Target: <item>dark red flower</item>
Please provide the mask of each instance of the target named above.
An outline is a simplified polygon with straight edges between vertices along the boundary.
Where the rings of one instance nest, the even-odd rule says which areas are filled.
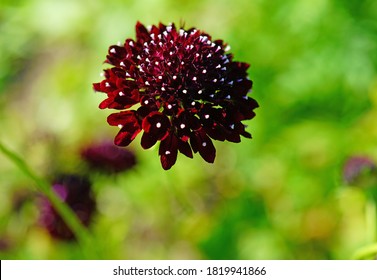
[[[81,152],[81,156],[92,169],[109,173],[116,173],[124,171],[130,169],[135,166],[136,162],[136,158],[134,153],[128,150],[117,147],[112,143],[104,142],[90,145],[84,148]]]
[[[83,224],[87,227],[90,223],[96,207],[95,201],[92,197],[91,184],[86,177],[75,175],[61,175],[54,180],[52,186],[54,191],[75,213]],[[68,227],[47,198],[43,197],[40,204],[41,213],[40,220],[41,224],[47,229],[51,236],[58,239],[71,240],[75,238],[74,234],[72,232]]]
[[[121,128],[115,139],[115,145],[126,146],[132,142],[139,132],[144,131],[141,140],[142,147],[146,149],[151,147],[160,140],[159,153],[163,169],[169,169],[175,163],[178,151],[191,158],[197,151],[208,162],[214,162],[216,151],[211,139],[223,141],[240,142],[240,135],[251,139],[251,134],[245,131],[245,126],[242,121],[251,119],[255,116],[254,109],[259,106],[255,100],[247,96],[252,86],[252,81],[247,78],[248,63],[233,61],[233,54],[227,53],[229,47],[220,40],[212,41],[211,36],[199,30],[192,28],[188,30],[178,29],[173,24],[166,26],[162,24],[148,28],[138,22],[136,26],[136,40],[127,39],[123,45],[110,46],[106,62],[114,66],[104,71],[105,78],[102,82],[93,84],[95,90],[106,93],[108,97],[98,106],[102,109],[106,108],[121,110],[123,112],[111,114],[108,118],[108,124]]]

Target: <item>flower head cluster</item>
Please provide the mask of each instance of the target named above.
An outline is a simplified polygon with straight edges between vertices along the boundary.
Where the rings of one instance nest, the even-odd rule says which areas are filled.
[[[104,81],[93,85],[95,90],[106,93],[108,97],[98,105],[101,109],[105,108],[123,110],[108,117],[108,123],[113,126],[117,126],[121,129],[115,138],[115,145],[128,146],[142,130],[141,144],[143,148],[148,149],[160,141],[159,153],[163,169],[169,169],[176,161],[178,151],[191,159],[196,151],[208,162],[214,162],[216,151],[211,139],[223,141],[240,142],[240,135],[251,138],[242,121],[252,119],[255,115],[253,110],[259,106],[255,100],[247,96],[252,86],[252,81],[247,78],[248,64],[234,61],[232,54],[227,53],[229,47],[220,40],[212,40],[208,34],[193,28],[188,30],[176,28],[174,24],[146,27],[138,22],[136,26],[136,40],[127,39],[123,45],[110,45],[106,62],[114,66],[104,71]]]
[[[85,226],[89,225],[96,208],[96,203],[92,196],[91,185],[88,179],[82,176],[65,174],[58,177],[54,180],[52,186],[53,190],[74,212]],[[74,234],[72,232],[47,198],[43,197],[40,205],[41,211],[40,222],[48,231],[52,237],[64,240],[71,240],[75,238]]]

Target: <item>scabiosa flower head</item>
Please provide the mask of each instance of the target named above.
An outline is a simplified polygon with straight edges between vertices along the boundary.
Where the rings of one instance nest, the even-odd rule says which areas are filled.
[[[113,126],[118,126],[120,130],[114,141],[117,146],[128,146],[142,130],[141,144],[143,148],[148,149],[160,141],[159,154],[163,169],[169,169],[176,161],[178,151],[191,158],[196,151],[208,162],[214,162],[216,151],[211,139],[223,141],[240,142],[240,135],[251,139],[251,134],[245,131],[245,125],[241,122],[255,117],[254,109],[258,107],[258,103],[247,95],[253,84],[247,77],[248,63],[234,62],[232,54],[228,53],[229,47],[220,40],[212,40],[208,34],[196,29],[177,29],[173,23],[167,26],[161,24],[147,28],[139,22],[136,25],[136,40],[127,39],[124,44],[110,46],[106,62],[114,66],[103,73],[105,78],[102,82],[93,84],[95,90],[106,93],[108,97],[98,105],[101,109],[105,108],[123,110],[108,117],[108,123]]]
[[[119,148],[112,143],[106,142],[102,142],[94,144],[85,147],[81,152],[81,156],[85,161],[92,169],[108,173],[117,173],[128,170],[135,166],[136,162],[136,158],[134,153],[129,150]]]
[[[75,175],[61,175],[54,180],[52,186],[54,191],[75,213],[83,224],[87,227],[90,223],[96,207],[95,201],[92,197],[91,189],[91,185],[89,181],[86,177]],[[40,222],[48,231],[52,237],[64,240],[71,240],[75,238],[74,235],[54,208],[47,198],[43,197],[40,205],[41,211]]]

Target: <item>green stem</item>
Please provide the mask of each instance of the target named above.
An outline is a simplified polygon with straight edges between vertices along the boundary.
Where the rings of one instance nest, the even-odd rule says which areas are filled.
[[[377,214],[376,203],[373,198],[369,198],[366,203],[366,224],[367,230],[368,237],[367,235],[367,240],[372,243],[377,241]]]
[[[91,238],[87,230],[82,224],[79,220],[74,212],[64,203],[61,200],[53,190],[52,191],[51,185],[42,178],[36,175],[30,168],[22,158],[7,148],[0,142],[0,151],[9,159],[28,177],[34,182],[38,190],[44,194],[50,201],[56,210],[68,226],[72,231],[76,237],[80,245],[83,246],[83,252],[93,256],[93,247],[91,243]],[[90,254],[87,250],[91,250]]]
[[[372,243],[360,249],[354,254],[353,259],[360,259],[358,260],[367,259],[375,259],[377,256],[377,201],[377,197],[373,191],[367,193],[367,200],[365,209],[366,223],[367,240]]]

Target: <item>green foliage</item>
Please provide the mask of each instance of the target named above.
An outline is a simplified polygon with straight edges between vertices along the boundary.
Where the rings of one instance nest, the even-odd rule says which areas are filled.
[[[271,1],[256,0],[156,1],[148,0],[130,1],[56,1],[32,0],[28,1],[1,1],[0,9],[0,141],[17,152],[38,175],[47,179],[57,172],[85,172],[77,151],[87,143],[113,138],[117,130],[107,125],[106,118],[110,112],[97,109],[103,94],[93,92],[91,84],[101,80],[99,74],[109,46],[134,35],[134,26],[137,20],[147,24],[182,22],[188,27],[194,26],[228,42],[236,59],[251,64],[249,74],[254,83],[252,95],[260,104],[256,118],[248,123],[253,140],[244,139],[240,144],[216,143],[218,157],[212,166],[198,158],[191,160],[179,156],[176,165],[168,172],[161,170],[156,149],[141,151],[138,138],[130,147],[137,155],[139,163],[135,169],[116,176],[90,173],[98,203],[98,215],[89,230],[98,255],[88,257],[111,259],[349,259],[360,248],[369,254],[373,247],[362,248],[376,241],[366,217],[367,193],[362,189],[344,186],[342,179],[342,164],[350,155],[361,154],[377,159],[377,14],[376,1],[303,1],[299,0]],[[33,190],[33,183],[4,156],[0,154],[0,245],[0,258],[5,259],[75,259],[86,258],[78,244],[55,241],[38,225],[38,209],[34,199],[23,204],[15,211],[15,196],[25,190]]]

